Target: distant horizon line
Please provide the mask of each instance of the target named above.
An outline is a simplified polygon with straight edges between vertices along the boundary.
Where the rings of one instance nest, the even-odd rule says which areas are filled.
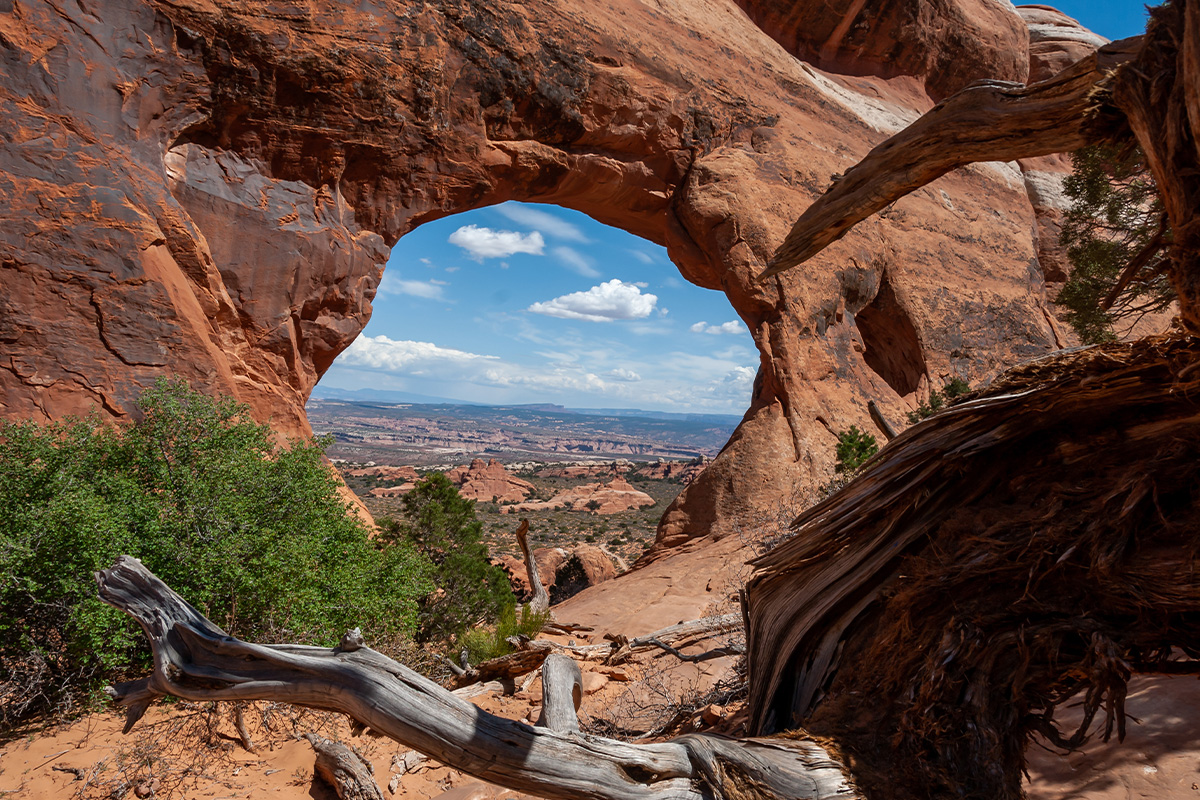
[[[560,409],[567,412],[599,414],[604,412],[628,414],[635,412],[648,415],[667,415],[679,417],[705,417],[728,418],[740,421],[744,417],[744,413],[712,411],[671,411],[648,409],[636,407],[577,407],[549,401],[521,403],[506,403],[484,402],[428,395],[400,390],[366,388],[350,389],[338,387],[322,387],[318,384],[310,395],[309,400],[332,400],[347,399],[351,401],[368,400],[383,402],[422,405],[453,405],[486,408],[525,408],[529,409],[546,408]],[[401,396],[412,399],[386,399],[378,395],[390,395]],[[330,394],[360,395],[352,398],[339,398]],[[368,395],[377,395],[373,399]]]

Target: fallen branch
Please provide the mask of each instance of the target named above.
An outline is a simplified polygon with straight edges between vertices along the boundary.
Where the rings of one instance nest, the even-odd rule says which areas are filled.
[[[697,654],[689,655],[654,638],[649,638],[646,643],[664,650],[682,661],[692,663],[699,663],[717,658],[735,655],[741,655],[745,653],[744,648],[734,646],[720,647]]]
[[[950,96],[910,125],[874,148],[802,214],[759,278],[760,281],[806,261],[843,236],[859,222],[954,169],[974,162],[1005,161],[1075,150],[1101,137],[1102,131],[1094,123],[1094,93],[1116,67],[1132,59],[1140,48],[1141,36],[1111,43],[1047,80],[1027,86],[1001,81],[980,81]]]
[[[494,716],[468,703],[429,680],[349,637],[334,649],[295,645],[256,645],[229,636],[170,589],[136,559],[123,555],[112,568],[96,574],[101,599],[134,617],[150,642],[155,663],[150,677],[109,688],[115,702],[127,708],[126,731],[134,725],[154,699],[166,695],[201,701],[268,699],[340,712],[391,738],[483,780],[533,794],[565,800],[693,800],[858,797],[836,757],[815,741],[789,738],[733,740],[693,734],[662,743],[637,745],[570,732],[564,733]]]

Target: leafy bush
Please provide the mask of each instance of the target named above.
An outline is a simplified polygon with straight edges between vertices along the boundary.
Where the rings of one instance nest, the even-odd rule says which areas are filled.
[[[914,424],[936,413],[959,397],[971,391],[969,385],[963,378],[954,377],[939,390],[933,390],[927,402],[920,404],[916,410],[907,414],[907,419],[910,424]]]
[[[341,502],[333,472],[323,463],[321,442],[311,440],[276,446],[267,427],[251,421],[244,407],[229,399],[214,400],[191,390],[185,382],[161,380],[138,401],[143,419],[129,426],[109,427],[96,418],[47,424],[0,422],[0,717],[7,723],[47,708],[67,712],[81,707],[102,681],[147,668],[149,651],[144,638],[127,617],[97,600],[92,572],[110,566],[119,554],[132,554],[229,633],[249,639],[334,643],[347,628],[359,625],[381,636],[411,633],[415,626],[418,599],[429,591],[429,564],[409,546],[380,547],[368,537],[366,526]]]
[[[425,478],[402,498],[401,518],[380,520],[381,539],[387,542],[407,542],[413,545],[433,563],[432,580],[436,590],[421,600],[418,618],[418,642],[450,641],[469,628],[501,618],[516,605],[506,573],[488,561],[488,549],[482,538],[482,526],[476,517],[474,501],[465,499],[444,474],[434,472]]]
[[[856,426],[852,425],[850,429],[838,435],[838,443],[836,447],[836,472],[848,475],[855,472],[872,456],[878,451],[878,445],[874,436],[859,430]]]

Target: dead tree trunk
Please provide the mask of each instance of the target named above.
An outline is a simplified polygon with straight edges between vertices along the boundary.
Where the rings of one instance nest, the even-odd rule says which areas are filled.
[[[1200,339],[1176,336],[1058,354],[1011,371],[980,395],[904,431],[884,449],[863,476],[797,519],[798,534],[754,563],[758,570],[748,586],[748,648],[752,733],[798,728],[831,737],[856,758],[856,778],[867,792],[900,798],[937,797],[1020,798],[1025,745],[1035,731],[1064,746],[1080,744],[1084,732],[1061,734],[1054,726],[1054,708],[1077,691],[1087,689],[1086,712],[1106,714],[1108,729],[1122,730],[1125,686],[1131,672],[1200,670],[1200,582]]]
[[[515,535],[522,552],[528,580],[533,597],[528,606],[530,612],[537,614],[543,614],[549,610],[550,598],[540,579],[537,565],[528,542],[528,534],[529,524],[527,519],[522,519]]]
[[[635,745],[594,736],[527,725],[488,714],[418,674],[351,639],[333,649],[294,645],[256,645],[231,638],[131,557],[121,557],[113,567],[96,575],[101,599],[131,615],[141,625],[154,653],[154,668],[149,678],[123,684],[110,691],[116,702],[128,708],[126,730],[136,723],[153,699],[167,694],[194,700],[275,700],[344,713],[366,726],[481,779],[537,795],[572,800],[691,800],[805,798],[852,798],[858,796],[836,758],[815,741],[795,738],[771,738],[736,741],[707,736],[684,736],[664,743]],[[559,693],[552,685],[547,695]]]

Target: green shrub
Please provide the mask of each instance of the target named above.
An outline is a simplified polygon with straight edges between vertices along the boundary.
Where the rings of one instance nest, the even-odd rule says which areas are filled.
[[[515,606],[515,599],[505,572],[489,562],[487,545],[483,542],[481,523],[476,518],[474,501],[463,498],[444,474],[435,472],[420,481],[402,500],[400,518],[380,520],[381,539],[386,542],[407,542],[413,545],[434,564],[431,578],[436,589],[420,601],[417,638],[421,642],[445,642],[455,638],[469,628],[499,619]]]
[[[852,425],[850,429],[838,435],[838,442],[836,448],[836,472],[848,475],[855,472],[872,456],[878,451],[878,445],[874,436],[859,430],[856,426]]]
[[[346,629],[357,625],[380,637],[413,632],[419,598],[427,593],[429,564],[410,547],[380,547],[368,537],[366,526],[340,500],[336,478],[323,461],[321,443],[311,440],[276,446],[267,427],[250,420],[244,407],[229,399],[214,400],[191,390],[185,382],[161,380],[138,401],[143,419],[129,426],[109,427],[96,418],[47,424],[0,422],[0,719],[8,723],[42,710],[70,711],[82,707],[101,682],[147,669],[149,651],[141,634],[126,616],[98,601],[92,573],[111,565],[119,554],[132,554],[227,632],[246,639],[334,643]]]
[[[501,612],[494,626],[473,628],[461,636],[461,647],[467,650],[468,662],[473,665],[511,653],[515,649],[506,639],[520,634],[534,639],[551,616],[548,611],[538,614],[533,613],[528,606],[522,606],[518,614],[516,606],[506,606]]]
[[[1171,236],[1160,196],[1143,154],[1139,147],[1119,144],[1101,144],[1083,148],[1072,154],[1073,172],[1064,180],[1064,193],[1072,202],[1064,217],[1060,239],[1067,252],[1073,270],[1054,301],[1067,309],[1067,319],[1085,344],[1095,344],[1116,339],[1114,326],[1131,327],[1142,315],[1166,310],[1177,296],[1167,274]],[[1126,270],[1137,260],[1141,266],[1127,276]]]

